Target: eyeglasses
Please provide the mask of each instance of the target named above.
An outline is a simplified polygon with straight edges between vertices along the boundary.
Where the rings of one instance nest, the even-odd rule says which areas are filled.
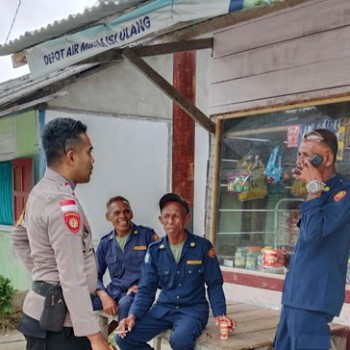
[[[303,137],[304,140],[318,140],[325,143],[326,144],[330,147],[334,154],[336,154],[337,153],[336,146],[323,137],[321,134],[316,131],[311,131],[304,134]]]

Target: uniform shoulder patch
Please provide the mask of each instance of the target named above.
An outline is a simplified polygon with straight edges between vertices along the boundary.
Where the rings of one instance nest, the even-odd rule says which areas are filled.
[[[72,211],[68,211],[63,214],[64,220],[66,225],[71,232],[75,234],[79,231],[81,223],[80,213]]]
[[[346,192],[347,191],[343,190],[341,191],[340,191],[333,196],[335,197],[333,197],[335,201],[338,201],[345,197],[346,193]]]
[[[158,241],[160,239],[159,235],[155,232],[154,233],[152,236],[152,240],[154,241]]]
[[[208,255],[211,259],[212,258],[216,257],[216,252],[214,247],[213,247],[208,251]]]

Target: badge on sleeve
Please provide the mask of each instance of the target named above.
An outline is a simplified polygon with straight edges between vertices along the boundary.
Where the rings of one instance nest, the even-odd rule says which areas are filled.
[[[341,190],[343,191],[340,191],[336,194],[335,194],[333,198],[334,198],[335,201],[338,201],[345,197],[346,193],[346,191],[345,190]]]
[[[210,258],[214,258],[216,256],[216,252],[214,248],[213,247],[208,251],[208,255]]]
[[[155,241],[159,240],[160,238],[157,233],[154,233],[152,236],[152,240]]]
[[[79,231],[81,222],[80,214],[78,212],[68,211],[70,212],[65,212],[63,215],[66,225],[71,232],[75,234]]]

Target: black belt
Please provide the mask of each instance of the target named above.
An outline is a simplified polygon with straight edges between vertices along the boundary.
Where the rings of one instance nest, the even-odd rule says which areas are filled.
[[[50,287],[53,287],[54,285],[48,283],[43,281],[34,281],[32,284],[32,290],[38,294],[45,297]]]
[[[32,290],[38,294],[45,297],[50,287],[53,287],[53,285],[43,281],[34,281],[32,284]],[[96,296],[96,294],[90,294],[90,298],[93,300]]]

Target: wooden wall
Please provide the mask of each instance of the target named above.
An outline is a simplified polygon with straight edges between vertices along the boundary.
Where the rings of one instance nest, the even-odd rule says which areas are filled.
[[[247,109],[264,107],[274,105],[286,104],[297,101],[317,99],[344,94],[350,94],[350,0],[312,0],[298,6],[274,13],[224,29],[214,34],[214,44],[209,105],[209,111],[211,115],[224,114]]]

